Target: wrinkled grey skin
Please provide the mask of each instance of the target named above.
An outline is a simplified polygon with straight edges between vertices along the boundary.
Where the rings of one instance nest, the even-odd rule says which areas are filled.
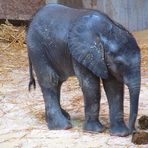
[[[135,121],[137,116],[140,87],[140,50],[134,38],[125,28],[111,20],[109,17],[99,11],[82,9],[75,9],[56,4],[49,4],[38,11],[33,18],[28,30],[27,37],[27,41],[30,70],[30,80],[29,89],[33,83],[35,87],[35,82],[32,71],[34,69],[40,86],[42,91],[45,103],[46,119],[49,129],[68,129],[72,127],[69,114],[60,106],[60,89],[63,82],[70,76],[76,75],[79,80],[83,92],[85,107],[85,115],[84,130],[89,131],[101,132],[105,129],[99,120],[100,98],[100,78],[102,79],[104,88],[106,93],[109,105],[110,121],[110,131],[111,135],[122,136],[126,136],[132,133],[135,129]],[[130,97],[130,112],[128,126],[126,126],[123,117],[123,104],[124,84],[128,86]]]

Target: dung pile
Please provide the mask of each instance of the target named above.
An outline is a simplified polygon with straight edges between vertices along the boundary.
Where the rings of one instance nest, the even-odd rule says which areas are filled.
[[[148,133],[146,132],[135,132],[134,134],[133,132],[132,138],[132,142],[135,144],[139,145],[144,144],[148,144]]]
[[[140,129],[145,130],[147,130],[148,128],[148,116],[145,115],[143,116],[138,119]]]

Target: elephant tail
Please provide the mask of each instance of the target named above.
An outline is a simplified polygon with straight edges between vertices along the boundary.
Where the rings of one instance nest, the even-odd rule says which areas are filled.
[[[35,90],[36,87],[36,84],[33,72],[33,69],[30,57],[29,60],[29,69],[30,77],[30,81],[28,87],[29,92],[31,89],[32,84]]]

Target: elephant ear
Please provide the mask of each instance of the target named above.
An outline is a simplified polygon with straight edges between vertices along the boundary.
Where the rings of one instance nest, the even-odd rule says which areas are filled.
[[[104,57],[104,49],[99,37],[95,32],[89,17],[87,15],[86,19],[85,17],[80,19],[77,21],[75,23],[71,29],[69,35],[68,40],[68,44],[70,52],[73,58],[76,60],[91,71],[97,76],[102,78],[105,79],[108,77],[108,73],[107,68]]]

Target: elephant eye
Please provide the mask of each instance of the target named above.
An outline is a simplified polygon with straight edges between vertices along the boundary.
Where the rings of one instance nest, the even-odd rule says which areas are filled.
[[[116,64],[121,64],[121,61],[115,61]]]
[[[128,65],[127,61],[125,61],[123,57],[118,57],[115,59],[115,63],[119,65]]]
[[[120,65],[124,64],[123,63],[123,62],[119,60],[115,60],[115,64]]]

